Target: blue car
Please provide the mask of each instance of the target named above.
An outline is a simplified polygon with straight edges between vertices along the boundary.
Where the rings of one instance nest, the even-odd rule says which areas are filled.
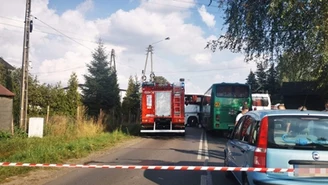
[[[328,114],[324,112],[318,111],[282,110],[261,110],[259,111],[251,111],[245,114],[238,122],[230,134],[224,150],[225,157],[224,162],[224,166],[235,167],[277,168],[293,169],[292,172],[245,172],[230,171],[226,172],[227,177],[235,177],[240,184],[245,185],[328,185]]]

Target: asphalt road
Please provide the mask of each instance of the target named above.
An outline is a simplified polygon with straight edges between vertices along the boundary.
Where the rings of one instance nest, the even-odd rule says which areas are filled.
[[[149,165],[200,166],[223,166],[223,151],[225,139],[206,134],[201,128],[190,128],[188,126],[185,137],[172,135],[150,136],[145,137],[138,142],[131,145],[120,147],[110,154],[101,157],[96,160],[87,162],[87,164],[96,164],[103,165],[107,164],[118,165]],[[237,181],[226,179],[223,172],[195,171],[177,171],[155,170],[140,170],[118,169],[76,169],[50,182],[45,185],[123,185],[151,185],[155,184],[164,185],[224,185],[232,185],[237,184]]]

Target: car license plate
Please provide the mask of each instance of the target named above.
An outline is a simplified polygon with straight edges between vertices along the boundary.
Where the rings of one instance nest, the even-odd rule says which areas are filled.
[[[328,165],[294,165],[294,176],[299,177],[328,177]]]

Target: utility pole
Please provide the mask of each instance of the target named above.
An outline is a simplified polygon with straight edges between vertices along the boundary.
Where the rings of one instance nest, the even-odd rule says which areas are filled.
[[[146,74],[146,69],[148,61],[149,54],[150,56],[151,68],[150,77],[150,82],[154,82],[155,76],[153,69],[153,47],[154,49],[153,45],[154,45],[161,42],[166,40],[170,40],[170,37],[166,37],[165,39],[161,40],[160,40],[149,45],[147,49],[146,59],[145,63],[144,70],[142,70],[142,82],[146,82],[147,76],[146,78],[145,72]]]
[[[149,55],[150,55],[151,70],[150,75],[150,82],[153,82],[154,80],[155,75],[153,71],[153,56],[152,58],[153,52],[153,46],[151,45],[149,45],[147,49],[146,59],[145,63],[144,70],[142,70],[142,81],[145,82],[146,80],[146,71]]]
[[[28,99],[28,91],[27,93],[28,87],[28,77],[29,53],[29,35],[31,31],[31,23],[30,19],[31,13],[31,0],[26,0],[25,22],[24,31],[23,51],[22,62],[22,72],[21,85],[20,114],[20,128],[24,128],[25,132],[27,129],[27,119]]]

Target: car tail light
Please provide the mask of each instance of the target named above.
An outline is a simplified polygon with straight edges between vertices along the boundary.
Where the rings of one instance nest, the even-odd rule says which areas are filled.
[[[264,117],[261,122],[259,131],[259,135],[257,143],[257,146],[254,152],[254,158],[253,167],[257,167],[266,168],[266,159],[268,134],[268,117]]]
[[[220,121],[220,115],[218,114],[216,114],[216,121]]]

